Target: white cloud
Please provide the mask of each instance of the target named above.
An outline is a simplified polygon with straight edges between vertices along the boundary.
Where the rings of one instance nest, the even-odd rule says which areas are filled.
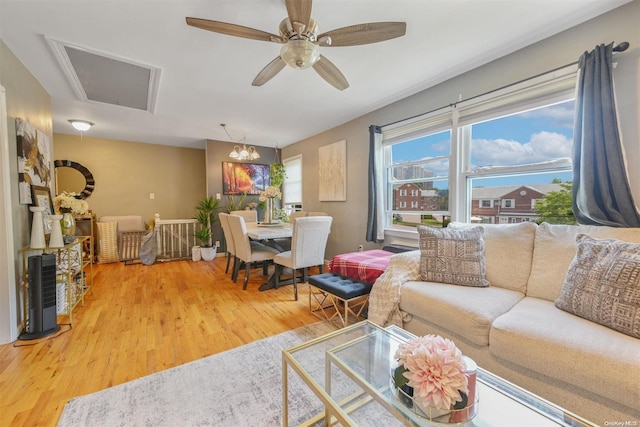
[[[545,131],[533,134],[528,142],[522,143],[517,141],[501,139],[490,140],[484,139],[474,139],[472,142],[472,162],[474,167],[481,166],[507,166],[534,163],[552,160],[565,157],[571,157],[572,149],[572,140],[561,134]]]
[[[541,108],[522,113],[517,116],[527,118],[538,118],[549,119],[550,123],[556,126],[572,129],[574,124],[574,101],[569,101],[563,103],[548,107]]]

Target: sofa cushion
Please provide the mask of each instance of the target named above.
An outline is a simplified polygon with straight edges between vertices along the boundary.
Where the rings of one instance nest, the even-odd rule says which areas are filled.
[[[490,285],[486,278],[486,263],[484,253],[483,229],[479,227],[459,230],[417,226],[420,238],[419,245],[421,254],[420,265],[420,272],[422,280],[475,287],[485,287]]]
[[[491,354],[544,376],[556,379],[604,397],[616,396],[616,400],[634,409],[640,401],[640,388],[637,383],[640,376],[640,364],[637,359],[640,352],[640,340],[618,332],[558,309],[550,301],[528,297],[520,301],[509,311],[495,320],[491,328],[489,349]],[[560,400],[556,404],[563,405]]]
[[[524,222],[515,224],[483,224],[484,233],[486,266],[486,278],[491,285],[516,291],[526,294],[527,284],[531,270],[531,261],[533,252],[534,240],[537,224],[530,222]],[[447,227],[456,229],[476,227],[479,225],[453,222]]]
[[[556,307],[634,337],[640,338],[640,245],[609,239],[594,239],[581,233],[577,238],[577,252],[568,272],[559,297],[555,302]]]
[[[559,295],[566,275],[570,265],[576,253],[576,236],[581,233],[600,239],[614,239],[634,243],[640,243],[640,228],[617,228],[601,226],[571,225],[552,225],[543,222],[536,229],[531,273],[527,287],[527,296],[544,299],[553,303]]]
[[[114,221],[109,222],[97,222],[98,234],[98,263],[106,263],[119,262],[119,258],[117,244],[117,229],[118,223]]]
[[[506,312],[525,296],[521,293],[497,287],[470,287],[454,286],[446,284],[420,281],[407,281],[402,287],[400,299],[400,309],[411,314],[416,317],[421,317],[438,326],[454,332],[475,344],[485,346],[489,344],[489,332],[492,321]]]

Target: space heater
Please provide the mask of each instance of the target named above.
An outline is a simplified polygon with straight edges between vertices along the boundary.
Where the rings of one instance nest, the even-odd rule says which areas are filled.
[[[61,328],[57,324],[56,291],[56,256],[52,254],[44,254],[28,257],[28,302],[29,318],[26,333],[22,335],[22,339],[34,339],[46,336],[56,332]]]

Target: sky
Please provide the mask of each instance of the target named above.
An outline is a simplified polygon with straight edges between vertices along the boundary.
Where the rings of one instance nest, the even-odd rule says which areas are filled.
[[[574,100],[473,125],[472,130],[471,161],[471,170],[479,166],[509,166],[536,163],[563,158],[571,158],[574,112]],[[394,163],[411,160],[434,158],[449,155],[450,132],[446,131],[401,144],[392,145]],[[549,183],[554,177],[564,181],[572,179],[570,173],[556,173],[522,177],[514,177],[495,179],[474,180],[473,186]],[[436,175],[447,174],[447,161],[434,160],[427,167]]]

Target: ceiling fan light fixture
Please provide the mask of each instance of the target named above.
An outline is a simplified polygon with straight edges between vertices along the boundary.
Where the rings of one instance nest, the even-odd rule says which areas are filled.
[[[75,129],[81,132],[83,132],[89,130],[94,124],[94,123],[84,120],[74,119],[70,119],[69,122]]]
[[[280,56],[285,62],[289,66],[296,69],[305,69],[310,67],[316,63],[320,58],[320,53],[317,45],[307,40],[302,39],[298,40],[291,40],[281,48]]]

